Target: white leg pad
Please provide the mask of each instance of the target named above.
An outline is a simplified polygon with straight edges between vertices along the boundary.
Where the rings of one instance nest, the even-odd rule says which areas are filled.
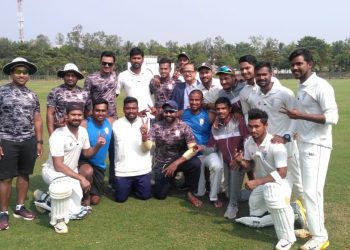
[[[296,240],[295,234],[294,231],[294,214],[292,208],[288,206],[282,209],[271,209],[270,211],[276,233],[279,240],[283,239],[287,240],[291,242],[295,242]]]
[[[260,228],[264,227],[273,226],[272,216],[269,214],[262,217],[257,217],[253,216],[247,217],[242,217],[235,220],[237,222],[245,225],[251,227],[256,228]]]
[[[294,230],[294,215],[293,210],[290,205],[290,193],[291,191],[289,186],[284,180],[281,184],[275,183],[268,183],[264,185],[264,197],[266,205],[271,214],[277,236],[279,240],[284,239],[292,242],[296,241]]]
[[[69,221],[69,206],[70,202],[69,199],[72,194],[72,188],[70,184],[70,179],[67,177],[61,177],[63,178],[58,178],[53,180],[49,186],[49,190],[51,198],[51,213],[50,218],[51,216],[50,224],[52,225],[56,225],[58,220],[60,220],[64,219],[66,225]]]

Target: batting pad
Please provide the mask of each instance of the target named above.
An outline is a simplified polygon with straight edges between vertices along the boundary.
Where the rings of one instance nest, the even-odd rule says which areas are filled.
[[[291,242],[295,242],[296,240],[295,234],[294,231],[294,215],[293,210],[290,205],[286,207],[281,209],[271,209],[270,211],[277,237],[279,240],[283,239],[287,240]]]
[[[64,178],[58,178],[52,181],[49,187],[49,190],[51,198],[51,213],[50,218],[51,216],[50,224],[54,226],[55,225],[57,224],[57,220],[61,219],[65,219],[64,220],[66,224],[69,222],[69,199],[72,193],[72,189],[70,184],[70,180],[66,177],[62,177]]]
[[[247,217],[242,217],[235,220],[237,222],[245,225],[251,227],[256,228],[260,228],[264,227],[273,226],[273,222],[272,218],[270,214],[269,214],[262,217],[257,217],[253,216]]]
[[[290,202],[290,192],[288,192],[288,188],[287,183],[283,180],[284,181],[280,184],[276,183],[266,183],[264,186],[264,193],[263,191],[265,203],[268,209],[281,209],[286,207],[289,206]]]

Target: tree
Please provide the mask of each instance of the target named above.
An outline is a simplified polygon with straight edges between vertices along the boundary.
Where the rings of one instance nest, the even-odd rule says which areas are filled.
[[[314,62],[314,66],[316,70],[328,70],[331,61],[330,46],[322,39],[310,36],[306,36],[301,39],[297,42],[297,47],[302,48],[304,48],[310,50],[313,56]]]
[[[78,24],[80,25],[75,26],[72,31],[67,34],[67,45],[71,46],[75,48],[80,48],[82,40],[83,32],[82,34],[83,29],[82,25]]]

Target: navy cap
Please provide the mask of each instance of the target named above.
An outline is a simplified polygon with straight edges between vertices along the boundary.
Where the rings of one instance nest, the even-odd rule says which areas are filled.
[[[167,106],[171,108],[172,110],[177,111],[178,111],[178,103],[177,105],[176,101],[172,100],[170,100],[166,102],[162,105],[162,107],[164,110]]]

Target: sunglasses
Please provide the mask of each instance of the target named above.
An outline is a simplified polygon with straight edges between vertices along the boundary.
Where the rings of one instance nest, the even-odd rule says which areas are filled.
[[[112,67],[114,64],[115,63],[103,62],[102,60],[101,64],[104,66]]]
[[[218,72],[228,73],[232,73],[234,71],[232,69],[227,66],[221,66],[218,70]]]
[[[27,75],[29,73],[28,70],[24,69],[26,70],[16,69],[12,72],[15,74],[20,75],[20,74]]]
[[[171,113],[172,114],[176,112],[176,110],[168,109],[163,111],[165,113]]]

